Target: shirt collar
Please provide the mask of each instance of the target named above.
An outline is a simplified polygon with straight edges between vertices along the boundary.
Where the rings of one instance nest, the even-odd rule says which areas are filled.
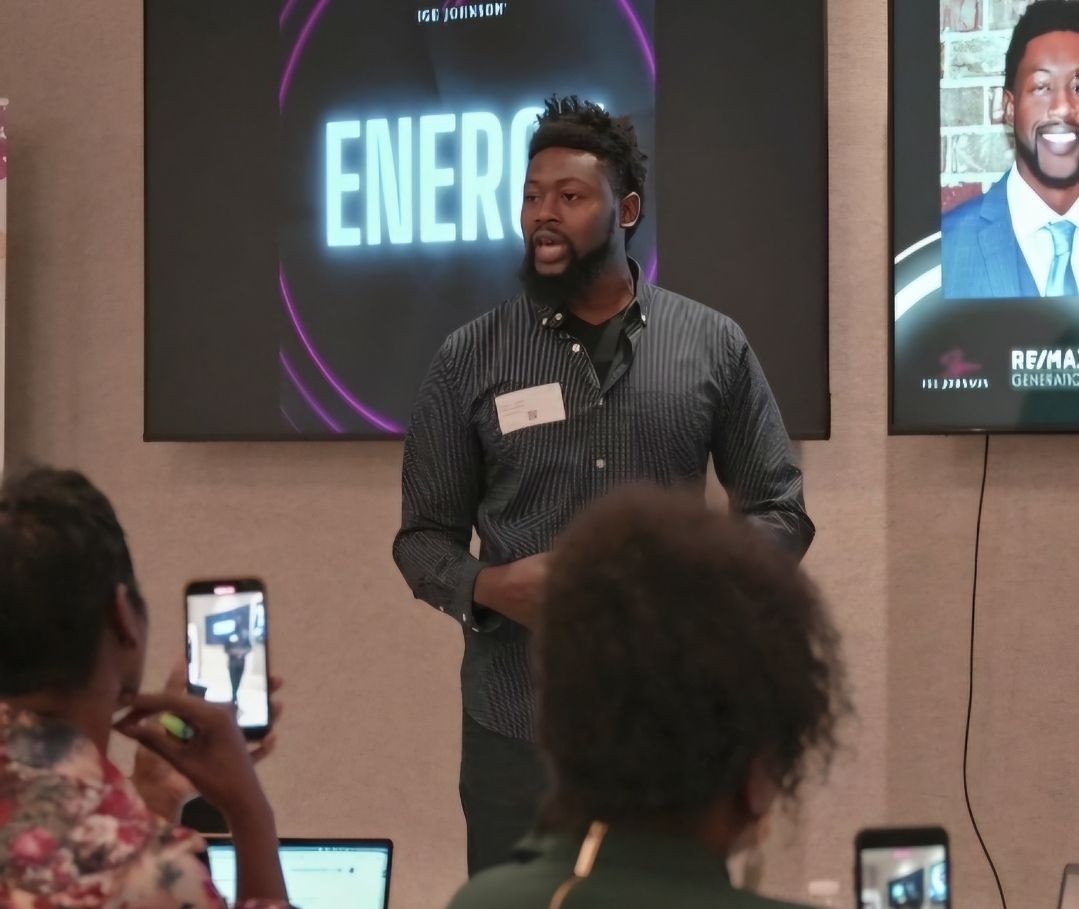
[[[646,325],[655,288],[642,273],[639,263],[631,257],[626,257],[634,281],[635,297],[625,311],[625,317],[627,325],[632,321],[639,321],[642,325]],[[528,299],[542,328],[550,330],[563,327],[569,311],[563,306],[555,308],[530,297]]]
[[[1067,220],[1079,226],[1079,202],[1078,200],[1066,214],[1060,215],[1051,208],[1023,178],[1018,171],[1017,166],[1013,165],[1007,181],[1007,197],[1013,228],[1017,237],[1023,238],[1032,236],[1052,222]]]
[[[647,871],[653,869],[658,873],[696,879],[718,888],[731,888],[731,884],[726,861],[691,839],[612,828],[606,834],[597,852],[596,869],[621,867]],[[559,862],[565,862],[572,868],[580,850],[581,840],[567,835],[550,834],[528,836],[515,848],[515,855],[522,858],[546,858]]]

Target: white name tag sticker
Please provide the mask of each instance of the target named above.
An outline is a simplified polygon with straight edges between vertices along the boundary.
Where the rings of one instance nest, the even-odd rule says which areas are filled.
[[[504,435],[527,427],[566,420],[566,416],[560,383],[552,383],[511,392],[497,396],[495,402],[500,428]]]

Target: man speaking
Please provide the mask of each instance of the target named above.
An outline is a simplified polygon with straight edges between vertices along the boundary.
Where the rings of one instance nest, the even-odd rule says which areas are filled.
[[[781,545],[801,556],[815,532],[804,508],[801,473],[793,461],[786,431],[760,366],[737,324],[710,308],[649,284],[626,250],[644,212],[645,160],[628,117],[613,118],[598,105],[573,98],[550,98],[530,145],[521,221],[525,242],[520,294],[451,334],[436,355],[418,395],[405,444],[403,472],[403,522],[394,544],[395,560],[415,595],[453,617],[464,628],[465,648],[461,677],[464,712],[460,791],[467,827],[469,874],[501,862],[530,826],[546,781],[533,743],[535,704],[527,654],[553,539],[584,505],[627,482],[704,489],[708,457],[735,508]],[[469,553],[473,528],[481,541],[478,559]]]
[[[944,297],[981,299],[1078,296],[1075,267],[1079,256],[1075,235],[1079,219],[1079,4],[1068,0],[1037,0],[1027,8],[1015,27],[1005,59],[1004,122],[1014,131],[1015,164],[988,192],[953,209],[942,217],[942,280]]]

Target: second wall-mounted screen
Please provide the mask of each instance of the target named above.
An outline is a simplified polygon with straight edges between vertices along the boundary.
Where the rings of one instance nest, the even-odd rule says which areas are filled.
[[[894,260],[892,429],[899,432],[1079,430],[1079,244],[1075,237],[1079,223],[1079,2],[958,3],[953,0],[892,0],[892,104],[893,254]]]

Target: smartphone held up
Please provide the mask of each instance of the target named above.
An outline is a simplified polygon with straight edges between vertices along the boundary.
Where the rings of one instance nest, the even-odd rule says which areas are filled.
[[[940,827],[919,828],[884,828],[861,830],[855,840],[855,868],[857,905],[862,909],[898,909],[903,906],[912,909],[950,909],[950,877],[949,844],[947,833]]]
[[[267,600],[264,585],[257,579],[193,581],[185,590],[187,677],[189,691],[213,703],[231,704],[236,708],[238,723],[248,739],[257,740],[265,737],[270,727]]]

